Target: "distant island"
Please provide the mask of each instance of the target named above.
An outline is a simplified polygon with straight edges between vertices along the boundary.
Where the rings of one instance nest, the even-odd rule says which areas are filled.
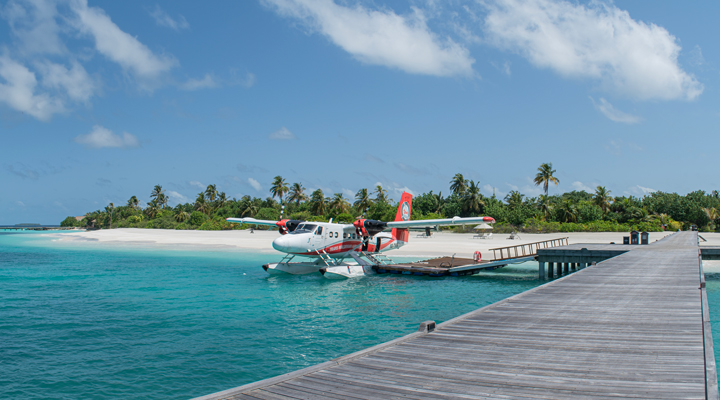
[[[717,190],[710,193],[698,190],[682,196],[675,193],[653,192],[641,198],[630,196],[612,197],[606,187],[598,186],[593,193],[576,190],[552,196],[548,194],[550,184],[559,185],[551,163],[544,163],[538,169],[534,182],[543,188],[545,194],[535,197],[528,197],[516,190],[509,192],[502,200],[493,195],[489,197],[480,194],[480,183],[466,179],[459,172],[450,181],[450,195],[446,196],[432,191],[414,196],[411,218],[415,220],[459,216],[464,217],[486,215],[495,218],[494,231],[500,233],[514,231],[537,233],[564,232],[607,232],[652,231],[688,229],[693,225],[704,231],[716,231],[720,226],[720,195]],[[379,185],[371,191],[365,188],[358,191],[352,204],[339,192],[328,198],[320,188],[307,195],[301,183],[288,184],[282,176],[276,176],[269,191],[271,196],[264,199],[248,196],[230,199],[213,184],[198,194],[194,202],[168,207],[168,198],[161,185],[156,185],[150,193],[151,201],[143,208],[136,196],[131,196],[126,205],[116,206],[111,203],[103,209],[90,212],[78,217],[68,217],[60,223],[62,227],[113,228],[182,229],[216,230],[243,229],[248,227],[226,222],[226,217],[250,217],[269,220],[284,218],[313,221],[352,222],[359,217],[382,220],[393,220],[398,206],[389,196],[386,189]],[[467,230],[473,227],[454,227],[455,230]]]

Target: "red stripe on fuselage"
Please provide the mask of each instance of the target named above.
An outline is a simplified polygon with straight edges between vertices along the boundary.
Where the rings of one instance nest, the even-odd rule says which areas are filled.
[[[317,251],[323,251],[329,255],[335,255],[352,251],[357,251],[361,250],[362,242],[354,240],[355,241],[346,241],[340,242],[326,246],[326,247],[317,249]],[[386,248],[391,244],[395,242],[395,239],[389,239],[381,243],[380,250],[381,251]],[[307,256],[318,256],[316,250],[311,252],[291,253],[289,254],[293,254]],[[368,248],[368,252],[376,252],[376,244],[372,243],[369,243]]]

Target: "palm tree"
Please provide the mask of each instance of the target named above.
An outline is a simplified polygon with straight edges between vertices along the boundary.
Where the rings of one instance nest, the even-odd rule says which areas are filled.
[[[205,195],[210,202],[214,202],[216,200],[218,193],[217,189],[215,184],[212,184],[208,185],[205,191]]]
[[[190,214],[182,209],[183,208],[180,208],[176,211],[175,216],[175,220],[180,223],[187,221],[190,217]]]
[[[148,206],[145,210],[146,213],[150,219],[152,219],[156,217],[160,212],[160,208],[155,200],[154,200],[150,202],[149,201]]]
[[[284,179],[280,176],[276,176],[271,186],[270,191],[273,197],[279,197],[280,202],[281,206],[283,202],[283,196],[287,193],[289,189]]]
[[[546,221],[548,219],[553,207],[549,204],[548,197],[549,196],[544,195],[540,195],[539,197],[539,201],[538,205],[539,209],[543,214]]]
[[[597,186],[593,199],[593,203],[598,206],[603,210],[603,213],[607,213],[610,207],[610,202],[612,198],[610,195],[611,191],[607,190],[604,186]]]
[[[248,216],[253,218],[260,208],[257,205],[249,195],[244,195],[240,200],[238,209],[240,213],[240,217]]]
[[[197,197],[194,205],[194,209],[203,213],[208,214],[210,210],[210,206],[209,205],[206,201],[205,194],[204,192],[200,192]]]
[[[450,182],[451,184],[450,188],[453,193],[454,194],[460,197],[464,195],[468,188],[468,182],[461,173],[457,173]]]
[[[105,210],[106,214],[110,214],[110,223],[109,228],[112,229],[112,221],[114,209],[114,205],[111,201],[108,206],[105,207]]]
[[[511,209],[514,209],[522,205],[524,195],[519,192],[520,191],[513,190],[506,195],[505,200],[508,204]]]
[[[372,205],[372,201],[368,192],[368,189],[362,187],[356,194],[355,198],[356,200],[353,205],[361,215],[364,215],[367,210]]]
[[[90,212],[86,213],[84,219],[86,223],[86,227],[94,227],[96,221],[98,217],[98,213],[97,211],[95,212]]]
[[[576,206],[572,201],[568,200],[563,200],[560,210],[560,215],[564,222],[576,222],[578,215],[578,210]]]
[[[217,207],[220,208],[224,206],[228,201],[227,196],[225,192],[221,192],[218,194],[217,201]]]
[[[308,199],[307,195],[304,193],[305,189],[300,183],[293,183],[289,191],[289,195],[287,200],[291,202],[294,201],[297,207],[301,201],[304,201]]]
[[[383,189],[381,185],[377,185],[375,191],[372,193],[377,195],[376,196],[375,202],[378,203],[386,204],[388,203],[387,192],[385,189]]]
[[[348,201],[344,197],[342,193],[335,193],[330,203],[330,207],[335,210],[339,213],[343,213],[347,211],[350,205]]]
[[[323,193],[321,189],[316,189],[311,195],[310,202],[310,206],[311,212],[317,216],[324,215],[327,207],[325,198]]]
[[[128,201],[127,204],[128,207],[136,211],[139,204],[139,201],[137,197],[133,195]]]
[[[542,163],[538,169],[538,173],[534,179],[534,184],[538,185],[542,184],[545,194],[545,199],[546,203],[549,200],[548,195],[549,183],[555,183],[557,187],[559,180],[555,177],[553,175],[556,171],[552,169],[552,163]]]
[[[168,200],[161,185],[155,185],[155,186],[150,196],[151,199],[154,200],[157,207],[163,208],[167,206],[167,202]]]
[[[710,208],[702,208],[702,209],[710,221],[710,223],[714,225],[716,220],[720,217],[720,216],[717,209],[712,207],[708,207]]]
[[[474,181],[470,180],[467,188],[465,192],[465,196],[463,200],[463,206],[465,210],[474,213],[479,213],[485,205],[479,186]]]
[[[434,200],[434,206],[432,211],[438,214],[439,214],[443,206],[444,202],[441,191],[437,194],[433,194]],[[432,194],[432,190],[430,193]]]

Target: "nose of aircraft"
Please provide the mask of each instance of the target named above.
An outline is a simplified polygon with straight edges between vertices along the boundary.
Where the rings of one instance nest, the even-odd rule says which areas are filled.
[[[277,238],[273,241],[272,245],[274,249],[283,252],[287,252],[289,251],[290,243],[290,238],[285,235],[284,235]]]

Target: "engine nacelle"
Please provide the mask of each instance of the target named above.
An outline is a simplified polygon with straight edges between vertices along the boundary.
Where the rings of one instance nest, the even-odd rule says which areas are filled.
[[[294,231],[300,223],[304,222],[305,221],[296,220],[284,219],[282,220],[277,222],[276,225],[279,229],[279,232],[283,235]]]
[[[385,230],[387,226],[386,222],[375,220],[362,219],[356,220],[353,224],[356,228],[357,234],[361,236],[373,236]]]

